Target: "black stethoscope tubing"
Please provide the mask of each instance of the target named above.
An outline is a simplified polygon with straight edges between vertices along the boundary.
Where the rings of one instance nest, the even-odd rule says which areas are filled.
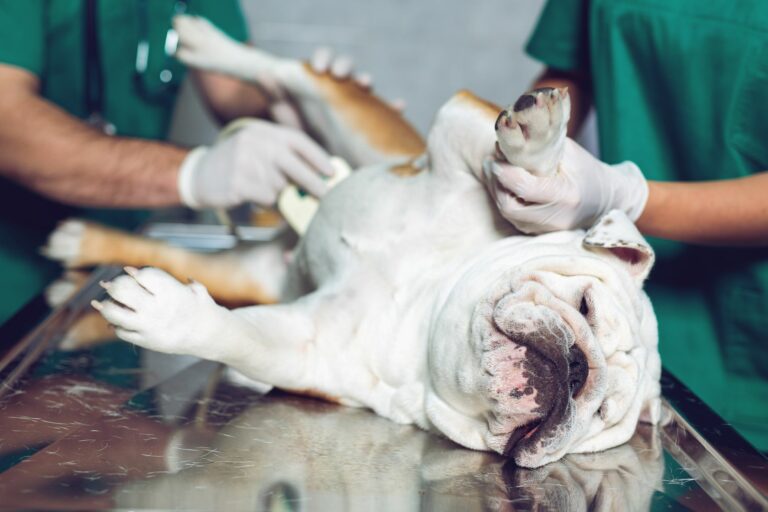
[[[85,51],[84,102],[89,123],[110,134],[114,134],[116,128],[103,117],[104,101],[104,78],[99,41],[98,24],[98,0],[84,0],[83,19],[83,43]],[[134,79],[134,84],[139,95],[149,102],[165,101],[171,98],[178,87],[172,82],[173,74],[171,70],[166,68],[160,72],[160,89],[151,92],[145,81],[149,52],[149,29],[148,10],[146,0],[137,0],[139,32]],[[174,14],[185,12],[189,1],[177,1],[174,7]],[[176,35],[174,29],[169,29],[166,38],[166,53],[175,51],[175,47],[168,50],[169,38]]]

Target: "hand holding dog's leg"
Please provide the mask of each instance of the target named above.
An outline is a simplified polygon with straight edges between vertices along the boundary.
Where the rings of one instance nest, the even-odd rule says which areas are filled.
[[[502,215],[521,231],[529,234],[588,227],[612,209],[621,209],[633,222],[640,216],[648,195],[648,186],[640,170],[631,161],[612,166],[601,162],[572,140],[566,137],[570,108],[570,101],[567,91],[545,87],[522,95],[514,105],[501,112],[495,124],[499,153],[510,163],[487,160],[484,166],[485,181]]]
[[[550,176],[535,176],[522,167],[487,160],[484,167],[486,182],[502,215],[522,232],[534,234],[560,230],[590,227],[601,217],[614,209],[622,210],[632,221],[637,220],[644,208],[648,194],[648,185],[639,168],[630,161],[611,166],[601,162],[571,139],[566,139],[563,159],[556,173]]]
[[[398,110],[371,93],[368,79],[352,76],[349,61],[322,54],[310,63],[275,56],[257,48],[241,44],[231,39],[205,19],[188,16],[176,16],[174,25],[179,34],[180,46],[176,56],[185,63],[194,68],[222,73],[259,85],[272,101],[272,117],[293,127],[301,124],[323,142],[328,151],[347,160],[353,167],[416,156],[423,152],[424,144],[419,134],[400,114]],[[298,110],[300,121],[293,113],[293,109]]]

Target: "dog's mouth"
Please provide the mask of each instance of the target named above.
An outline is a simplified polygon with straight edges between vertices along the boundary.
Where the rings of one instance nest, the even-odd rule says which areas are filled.
[[[580,393],[586,382],[589,370],[586,357],[581,349],[574,345],[565,358],[557,362],[551,361],[547,364],[539,367],[545,371],[553,370],[553,378],[549,379],[537,378],[541,382],[536,388],[537,392],[542,395],[541,418],[521,425],[514,429],[510,435],[504,450],[504,455],[515,457],[520,452],[534,449],[538,444],[546,444],[548,440],[562,434],[562,426],[567,423],[573,411],[572,402]]]
[[[539,445],[547,444],[548,440],[561,434],[563,425],[567,423],[573,413],[573,400],[577,398],[583,389],[588,376],[588,366],[587,359],[582,350],[574,344],[565,355],[556,347],[544,347],[544,350],[539,350],[524,340],[517,339],[513,341],[526,346],[530,355],[527,361],[528,381],[537,393],[539,406],[537,411],[541,416],[537,419],[518,426],[511,432],[504,449],[504,455],[514,457],[520,452],[533,450]],[[541,338],[533,336],[534,343],[540,343]],[[551,340],[551,344],[555,345],[560,340]]]
[[[529,441],[539,430],[541,423],[540,419],[517,427],[511,434],[507,443],[504,454],[505,456],[509,456],[516,446],[521,442]]]
[[[589,312],[588,299],[582,299],[582,303],[577,306],[551,303],[540,296],[536,298],[525,294],[509,293],[493,307],[492,319],[486,318],[487,339],[485,349],[484,366],[492,376],[489,381],[496,419],[491,429],[499,435],[506,430],[507,436],[497,448],[503,454],[517,458],[521,453],[536,454],[556,449],[570,438],[570,427],[575,410],[575,404],[588,387],[589,373],[589,361],[582,347],[586,335],[584,329],[571,325],[575,319],[566,316],[587,316]],[[527,290],[542,289],[539,284],[532,284]],[[585,320],[583,328],[590,329]]]

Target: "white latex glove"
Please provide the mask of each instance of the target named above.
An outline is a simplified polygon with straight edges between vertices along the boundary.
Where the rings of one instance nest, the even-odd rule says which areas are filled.
[[[209,147],[199,147],[192,151],[183,162],[178,175],[178,190],[183,203],[190,208],[229,208],[245,202],[252,202],[262,206],[273,206],[280,192],[291,182],[314,196],[321,197],[327,188],[320,174],[331,177],[334,172],[326,152],[304,133],[268,122],[253,120],[230,136]]]
[[[309,63],[315,72],[320,73],[330,72],[335,78],[342,79],[352,78],[358,84],[366,89],[370,90],[373,86],[373,81],[371,75],[367,73],[354,73],[354,64],[351,58],[345,55],[336,55],[333,50],[327,47],[318,47],[315,51]],[[406,105],[405,100],[401,98],[389,101],[389,103],[395,110],[402,112]]]
[[[318,47],[314,52],[309,64],[316,73],[329,73],[334,77],[338,79],[344,79],[352,77],[354,65],[350,56],[336,54],[330,47]],[[363,74],[355,75],[354,79],[361,85],[367,87],[371,87],[371,81],[370,76]]]
[[[634,163],[628,161],[615,165],[608,165],[600,161],[571,139],[566,139],[563,158],[557,171],[549,176],[535,176],[522,168],[488,159],[483,163],[486,184],[502,215],[520,231],[531,234],[590,227],[600,217],[613,209],[620,209],[634,222],[641,214],[648,198],[648,185],[642,173]]]
[[[299,129],[303,128],[301,115],[287,93],[277,81],[272,76],[260,76],[255,79],[270,96],[269,112],[272,119],[279,124]],[[310,65],[316,73],[329,73],[334,77],[338,79],[352,78],[354,67],[353,61],[349,56],[336,54],[329,47],[318,47],[310,60]],[[369,75],[360,74],[353,77],[364,88],[370,88],[372,82]]]

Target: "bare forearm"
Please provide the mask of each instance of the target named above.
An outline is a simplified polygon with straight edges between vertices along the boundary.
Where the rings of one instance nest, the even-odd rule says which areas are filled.
[[[36,82],[15,81],[21,71],[0,69],[0,117],[4,120],[0,125],[0,174],[20,183],[43,195],[68,204],[88,206],[137,207],[154,207],[175,205],[180,203],[176,184],[178,169],[188,151],[168,144],[136,139],[107,137],[37,95],[35,91]]]
[[[584,75],[574,72],[566,72],[555,70],[550,68],[545,70],[535,81],[534,88],[548,87],[559,88],[568,87],[571,104],[571,114],[568,126],[568,136],[575,137],[579,132],[592,106],[592,96],[588,78]]]
[[[257,86],[223,75],[205,71],[193,70],[191,74],[194,82],[203,100],[211,114],[222,124],[241,117],[252,117],[267,118],[270,101],[266,94]]]
[[[693,183],[667,182],[649,182],[649,197],[644,211],[637,222],[638,228],[647,235],[693,243],[720,245],[768,245],[768,171],[740,179]]]

